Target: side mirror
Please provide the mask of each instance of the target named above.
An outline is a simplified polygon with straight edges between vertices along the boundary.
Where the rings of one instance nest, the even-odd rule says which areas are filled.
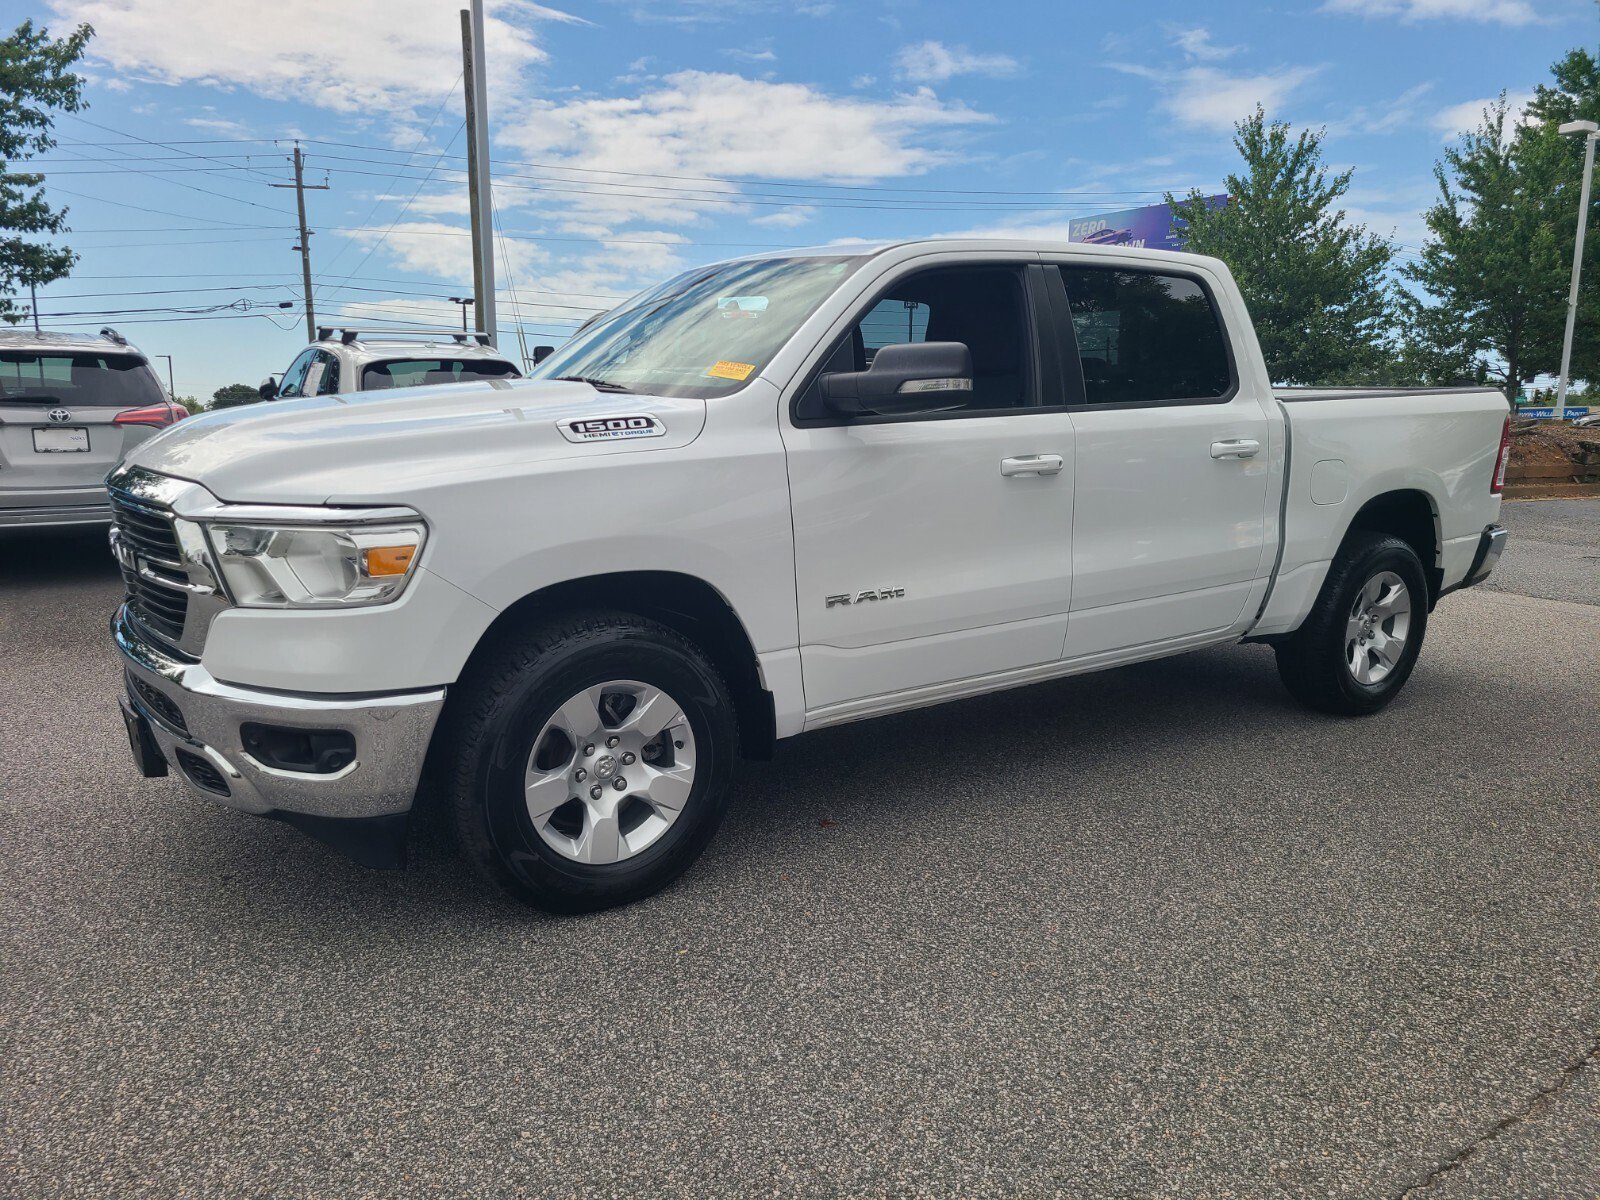
[[[555,347],[550,345],[538,345],[533,348],[532,357],[533,364],[538,364],[551,355],[554,351]]]
[[[973,385],[971,356],[968,347],[959,341],[890,344],[878,350],[870,368],[863,372],[844,372],[825,374],[818,379],[821,395],[828,408],[842,415],[904,415],[960,408],[970,399]]]
[[[258,385],[258,393],[261,400],[270,401],[278,395],[278,385],[275,379],[269,375]]]

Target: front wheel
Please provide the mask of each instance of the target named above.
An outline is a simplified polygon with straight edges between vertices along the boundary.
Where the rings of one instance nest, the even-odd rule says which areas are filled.
[[[1394,699],[1409,677],[1422,647],[1428,616],[1428,590],[1422,565],[1411,545],[1392,536],[1369,532],[1352,533],[1332,567],[1311,613],[1297,632],[1275,646],[1280,677],[1290,692],[1309,707],[1343,716],[1375,713]]]
[[[693,864],[720,824],[729,799],[738,733],[730,693],[714,665],[697,647],[671,629],[645,619],[620,614],[576,617],[513,637],[464,683],[454,729],[453,811],[458,844],[480,872],[512,895],[548,912],[585,912],[630,902],[660,890]]]

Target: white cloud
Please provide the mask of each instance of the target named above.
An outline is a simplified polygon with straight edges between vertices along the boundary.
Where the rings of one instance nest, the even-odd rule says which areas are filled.
[[[456,6],[429,0],[341,0],[334,15],[323,0],[275,0],[271,3],[194,4],[191,0],[50,0],[51,6],[66,22],[90,22],[98,32],[89,54],[124,75],[169,85],[196,83],[225,89],[242,88],[273,99],[292,98],[339,113],[401,116],[417,106],[436,106],[460,74],[460,37]],[[490,89],[510,89],[521,72],[547,57],[532,35],[537,22],[581,20],[527,0],[490,0],[486,34],[495,52],[489,57]],[[356,41],[343,31],[361,30]]]
[[[238,121],[214,116],[185,118],[183,123],[194,129],[228,138],[245,138],[250,136],[250,129]],[[216,111],[208,107],[207,111]]]
[[[470,232],[466,227],[435,221],[401,221],[392,227],[376,226],[352,231],[349,235],[363,250],[375,248],[403,270],[450,280],[471,279],[473,274]],[[509,264],[514,273],[526,274],[548,256],[536,243],[508,240],[503,248],[497,244],[497,257],[504,259],[503,249],[509,256]],[[336,270],[330,273],[330,279],[339,276]]]
[[[1408,89],[1392,100],[1380,104],[1357,106],[1345,116],[1327,123],[1326,128],[1332,134],[1387,134],[1422,123],[1419,108],[1420,102],[1433,88],[1432,82],[1425,82]]]
[[[1203,28],[1175,30],[1172,35],[1173,42],[1188,58],[1203,61],[1218,61],[1236,54],[1240,48],[1236,46],[1219,46],[1212,43],[1210,32]]]
[[[1541,19],[1529,0],[1326,0],[1321,11],[1372,17],[1397,17],[1407,21],[1450,18],[1499,23],[1516,26],[1529,24]]]
[[[534,101],[502,120],[501,139],[518,146],[529,160],[584,169],[586,174],[545,191],[543,200],[562,202],[608,224],[644,218],[655,224],[692,224],[708,212],[738,212],[743,191],[738,185],[704,177],[788,179],[854,183],[921,173],[954,157],[939,136],[986,123],[991,118],[960,105],[946,103],[924,88],[886,100],[828,94],[809,85],[750,79],[734,74],[687,71],[667,76],[657,86],[634,97]],[[579,187],[596,194],[572,195]]]
[[[998,53],[985,54],[973,52],[963,46],[947,46],[938,41],[928,40],[901,48],[895,57],[896,74],[899,78],[924,84],[943,82],[960,75],[978,75],[996,77],[1014,76],[1020,72],[1020,64],[1010,56]]]
[[[1452,141],[1461,134],[1478,129],[1485,121],[1486,111],[1498,103],[1498,98],[1492,97],[1462,102],[1439,110],[1431,119],[1432,126],[1448,141]],[[1509,109],[1508,118],[1502,133],[1508,140],[1518,126],[1526,124],[1530,119],[1525,110],[1535,95],[1530,90],[1506,94],[1505,98]]]
[[[1261,73],[1234,75],[1210,66],[1192,66],[1175,72],[1160,70],[1139,64],[1111,63],[1113,69],[1150,80],[1165,92],[1161,107],[1181,124],[1226,132],[1241,118],[1248,115],[1259,102],[1271,115],[1319,71],[1313,67],[1287,67]]]
[[[725,56],[744,62],[752,63],[775,62],[779,56],[769,48],[730,48],[722,51]]]
[[[816,207],[811,205],[794,205],[765,215],[752,218],[751,224],[762,226],[780,228],[794,228],[807,223],[814,217],[817,211]]]

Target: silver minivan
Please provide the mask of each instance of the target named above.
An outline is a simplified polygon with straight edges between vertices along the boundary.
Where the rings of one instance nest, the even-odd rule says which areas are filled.
[[[170,400],[146,357],[109,328],[96,336],[12,331],[0,331],[0,528],[61,526],[110,522],[105,477],[129,449],[188,414]]]

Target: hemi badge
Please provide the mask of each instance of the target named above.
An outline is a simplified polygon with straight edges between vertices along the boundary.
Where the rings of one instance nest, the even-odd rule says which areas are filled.
[[[665,426],[652,415],[628,415],[595,418],[570,418],[557,423],[563,436],[575,443],[657,437],[665,436]]]

